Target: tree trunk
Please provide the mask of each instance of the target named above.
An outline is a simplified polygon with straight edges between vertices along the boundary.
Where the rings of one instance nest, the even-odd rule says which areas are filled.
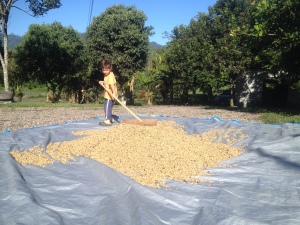
[[[135,79],[133,75],[131,82],[130,83],[130,94],[131,92],[130,97],[130,104],[133,105],[134,105],[134,83]]]
[[[189,92],[187,85],[185,84],[183,84],[182,100],[183,105],[184,104],[188,104],[188,90]]]
[[[172,105],[174,101],[174,87],[173,80],[171,80],[171,81],[170,85],[171,83],[170,88],[170,98]]]
[[[207,89],[208,101],[209,103],[213,102],[213,91],[211,86],[210,85]]]
[[[230,107],[234,107],[234,89],[235,85],[233,81],[231,82],[230,95]]]
[[[4,44],[3,48],[4,56],[1,53],[0,59],[2,66],[3,71],[4,83],[5,90],[6,92],[9,91],[9,87],[8,72],[8,44],[7,29],[8,13],[2,17],[1,25],[2,25],[3,40]]]
[[[5,31],[4,34],[4,62],[3,69],[4,83],[5,91],[9,91],[9,87],[8,72],[8,42],[7,31]]]
[[[152,96],[149,94],[148,98],[147,96],[148,101],[148,105],[152,105]],[[149,93],[150,93],[150,92],[149,91]]]

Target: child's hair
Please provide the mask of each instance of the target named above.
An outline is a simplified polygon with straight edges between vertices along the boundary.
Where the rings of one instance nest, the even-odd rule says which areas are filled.
[[[108,60],[102,60],[100,64],[101,69],[105,68],[108,69],[112,69],[112,65],[110,61]]]

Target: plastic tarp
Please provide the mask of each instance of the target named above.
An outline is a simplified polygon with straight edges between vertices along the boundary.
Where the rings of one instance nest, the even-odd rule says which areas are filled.
[[[98,125],[100,118],[83,121],[19,130],[0,134],[0,224],[45,225],[63,224],[68,225],[123,224],[138,225],[183,224],[218,224],[239,225],[272,224],[276,225],[289,224],[300,224],[300,125],[287,123],[274,125],[257,123],[241,123],[237,121],[222,121],[216,117],[203,119],[197,118],[178,118],[155,116],[153,118],[168,120],[172,120],[184,125],[185,131],[189,134],[199,134],[214,129],[243,129],[249,136],[243,143],[248,145],[242,150],[244,154],[221,163],[228,164],[239,164],[234,167],[207,168],[212,175],[204,177],[215,182],[211,183],[200,183],[195,185],[171,181],[166,182],[172,189],[157,189],[142,185],[113,169],[89,158],[78,157],[69,164],[55,163],[44,168],[31,165],[23,168],[9,153],[13,148],[21,151],[37,145],[45,146],[51,142],[71,140],[78,137],[72,136],[71,131],[96,129],[107,129]]]

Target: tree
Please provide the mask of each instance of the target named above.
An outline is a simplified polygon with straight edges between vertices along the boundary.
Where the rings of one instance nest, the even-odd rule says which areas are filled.
[[[3,37],[3,50],[1,51],[0,58],[1,63],[3,70],[4,83],[5,91],[9,91],[8,67],[9,60],[8,57],[8,40],[7,25],[9,20],[9,16],[11,8],[14,7],[22,11],[31,15],[32,12],[32,16],[36,17],[41,16],[45,14],[50,10],[52,9],[59,8],[61,5],[60,0],[25,0],[25,2],[29,4],[29,12],[19,8],[15,6],[15,3],[19,0],[1,0],[0,3],[0,18],[1,30]]]
[[[158,49],[150,55],[149,72],[150,76],[152,76],[154,81],[154,87],[153,92],[156,93],[158,89],[159,90],[164,102],[166,102],[168,93],[170,93],[170,98],[172,103],[173,99],[173,77],[169,67],[166,61],[166,53],[167,49],[163,48],[164,49]]]
[[[183,101],[188,101],[188,94],[191,90],[195,96],[197,90],[201,89],[205,94],[206,92],[211,100],[212,96],[212,88],[215,78],[215,74],[213,61],[214,55],[214,48],[210,36],[210,29],[211,23],[208,16],[204,13],[199,13],[197,19],[193,18],[188,26],[183,26],[175,27],[170,38],[172,39],[168,44],[167,59],[171,71],[174,76],[174,81],[176,78],[176,85],[180,84],[180,90],[183,97]]]
[[[178,92],[181,96],[183,101],[186,102],[188,101],[188,92],[195,89],[195,80],[196,78],[195,67],[197,63],[195,64],[197,52],[198,44],[199,44],[194,36],[193,36],[191,27],[189,26],[180,25],[179,27],[175,27],[172,32],[173,33],[171,37],[172,39],[168,44],[166,59],[170,69],[170,73],[172,74],[172,79],[174,87],[178,86],[178,91],[174,90],[174,92]]]
[[[166,100],[166,96],[163,94],[166,93],[169,86],[168,84],[172,82],[169,78],[169,73],[167,64],[166,64],[164,55],[165,49],[163,48],[158,48],[158,49],[151,51],[149,55],[147,66],[144,72],[139,72],[137,75],[136,84],[142,88],[142,89],[146,89],[146,91],[145,95],[147,96],[149,105],[152,104],[153,96],[156,96],[156,94],[158,90],[160,91],[164,101]]]
[[[203,13],[199,13],[197,19],[192,19],[189,25],[191,32],[191,42],[193,43],[193,47],[191,50],[193,55],[190,59],[191,70],[194,78],[193,81],[193,86],[192,88],[194,93],[199,88],[203,93],[207,95],[209,101],[212,101],[213,97],[213,92],[217,87],[217,67],[215,63],[216,55],[216,50],[213,44],[211,33],[212,21],[209,15]]]
[[[300,20],[299,14],[300,8],[300,1],[290,0],[280,1],[282,0],[258,0],[253,2],[253,16],[254,22],[252,29],[248,30],[248,34],[256,37],[257,48],[257,61],[261,63],[264,67],[266,69],[274,74],[281,74],[283,79],[296,82],[300,79]]]
[[[211,38],[212,38],[215,49],[217,49],[216,56],[217,54],[215,64],[219,66],[219,75],[218,82],[220,82],[220,86],[228,86],[231,90],[231,97],[230,106],[234,105],[233,98],[234,94],[233,92],[237,80],[241,78],[250,65],[252,60],[250,48],[248,45],[247,37],[239,35],[232,35],[232,32],[237,30],[243,27],[245,29],[250,26],[251,19],[250,0],[219,0],[214,6],[210,8],[209,13],[213,21],[212,26]]]
[[[8,71],[10,75],[10,82],[12,89],[15,94],[16,90],[17,89],[19,89],[20,90],[25,83],[28,82],[28,78],[25,74],[21,72],[20,68],[16,62],[14,54],[14,51],[10,50],[9,53],[9,57],[10,61],[8,69]]]
[[[115,5],[106,9],[105,12],[94,18],[92,24],[88,27],[86,36],[90,62],[92,69],[92,73],[96,73],[100,71],[99,62],[103,59],[107,59],[112,61],[116,75],[118,79],[118,83],[122,86],[130,80],[135,72],[145,68],[147,61],[147,56],[149,49],[149,35],[152,35],[153,26],[145,26],[145,22],[147,18],[144,12],[137,10],[135,6],[126,7],[123,5]]]
[[[37,25],[35,24],[30,26],[28,31],[24,36],[21,44],[16,47],[15,52],[15,57],[16,61],[23,72],[30,76],[31,80],[37,80],[39,83],[44,84],[53,92],[53,101],[58,101],[62,90],[67,84],[71,83],[74,78],[84,68],[84,64],[82,56],[84,55],[84,47],[83,40],[80,36],[80,34],[71,27],[63,27],[60,23],[56,22],[50,25],[42,24],[44,25]]]

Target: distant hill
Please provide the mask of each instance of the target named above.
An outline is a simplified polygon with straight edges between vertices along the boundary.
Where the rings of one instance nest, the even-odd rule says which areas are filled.
[[[8,48],[9,50],[13,50],[17,44],[21,43],[22,39],[22,37],[14,34],[9,34],[8,37]],[[157,42],[149,42],[151,50],[154,50],[159,48],[163,48],[165,47],[161,45],[156,43]],[[83,33],[79,34],[83,37],[84,37],[85,33]],[[3,39],[2,42],[3,44]]]
[[[9,34],[8,37],[8,48],[9,50],[13,50],[17,44],[21,43],[22,39],[22,37],[18,35],[13,34]],[[2,46],[3,44],[3,38],[2,40]]]
[[[150,42],[150,46],[151,50],[154,50],[159,48],[163,48],[165,47],[161,45],[156,43],[157,42]]]

